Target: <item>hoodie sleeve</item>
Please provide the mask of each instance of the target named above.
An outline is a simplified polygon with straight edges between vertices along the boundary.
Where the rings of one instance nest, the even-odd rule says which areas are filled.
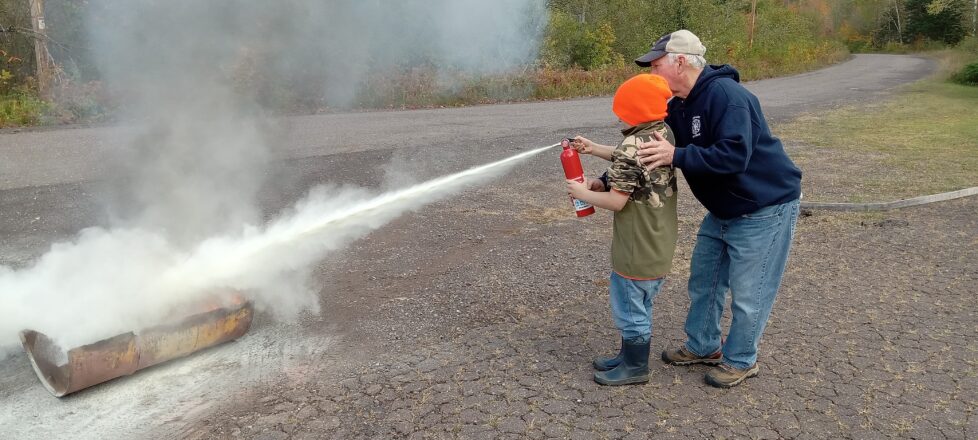
[[[674,154],[673,164],[688,174],[736,174],[746,171],[752,152],[752,122],[748,99],[742,96],[729,96],[724,88],[720,88],[712,93],[706,114],[708,125],[712,130],[709,135],[713,142],[708,145],[691,144],[683,148],[677,148]]]

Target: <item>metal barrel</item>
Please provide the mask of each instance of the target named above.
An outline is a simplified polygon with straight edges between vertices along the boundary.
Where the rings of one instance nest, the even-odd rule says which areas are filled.
[[[175,324],[156,326],[139,331],[122,334],[90,344],[65,350],[42,333],[31,330],[22,330],[20,337],[34,370],[44,386],[55,396],[60,397],[140,370],[166,361],[182,357],[203,349],[236,339],[246,333],[250,327],[254,313],[252,304],[238,297],[231,305],[215,308],[186,317]]]

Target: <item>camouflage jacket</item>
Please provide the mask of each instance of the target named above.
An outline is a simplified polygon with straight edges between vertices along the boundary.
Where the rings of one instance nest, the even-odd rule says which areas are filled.
[[[665,198],[674,197],[676,189],[676,179],[673,167],[660,167],[650,171],[638,161],[637,152],[639,144],[653,139],[653,133],[657,132],[672,143],[676,142],[670,128],[664,121],[653,121],[626,129],[621,132],[626,137],[612,154],[612,164],[608,171],[608,181],[610,188],[625,193],[631,194],[630,201],[649,204],[655,207],[661,207]]]
[[[669,141],[674,141],[670,128],[662,120],[639,125],[623,131],[625,138],[612,154],[612,164],[608,172],[608,181],[610,189],[631,195],[622,210],[615,213],[612,246],[612,268],[620,275],[634,279],[652,279],[664,276],[670,272],[677,239],[677,185],[674,167],[660,167],[650,171],[637,160],[638,144],[653,139],[652,133],[657,132]]]

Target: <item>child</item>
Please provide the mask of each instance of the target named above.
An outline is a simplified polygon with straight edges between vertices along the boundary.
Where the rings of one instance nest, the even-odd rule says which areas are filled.
[[[621,334],[621,349],[616,357],[596,359],[593,364],[595,368],[594,381],[604,385],[621,385],[647,382],[652,319],[652,301],[661,288],[666,274],[670,271],[677,239],[677,185],[673,167],[660,167],[650,171],[636,158],[637,145],[653,139],[653,132],[672,142],[673,134],[664,121],[667,102],[671,95],[667,82],[658,75],[640,74],[624,82],[614,96],[612,110],[628,128],[621,131],[626,138],[615,148],[597,144],[578,135],[571,145],[582,154],[590,154],[612,162],[605,180],[591,179],[587,185],[571,180],[567,181],[568,191],[573,197],[597,207],[614,211],[612,251],[612,271],[610,277],[610,300],[613,319]]]

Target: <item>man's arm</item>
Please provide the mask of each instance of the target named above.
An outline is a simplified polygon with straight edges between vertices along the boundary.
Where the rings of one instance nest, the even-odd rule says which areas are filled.
[[[638,155],[649,170],[661,166],[674,165],[688,174],[735,174],[745,172],[752,152],[753,127],[747,101],[741,98],[735,104],[725,100],[719,100],[715,103],[710,122],[715,143],[704,147],[692,144],[678,149],[672,144],[657,134],[652,141],[639,145]]]

